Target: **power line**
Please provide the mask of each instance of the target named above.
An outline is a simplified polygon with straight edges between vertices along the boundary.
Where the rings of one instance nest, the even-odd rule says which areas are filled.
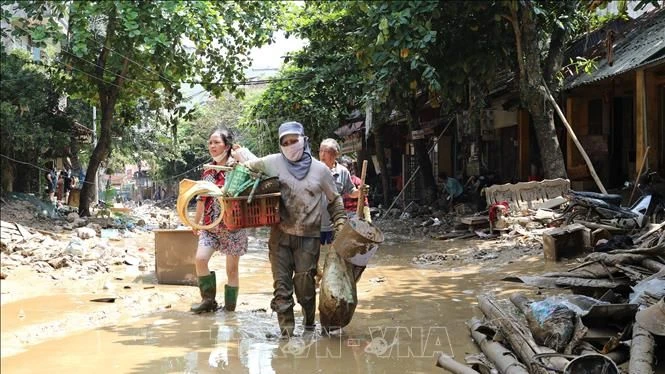
[[[305,73],[301,77],[283,78],[273,78],[253,81],[233,82],[214,82],[192,81],[180,81],[179,84],[202,84],[228,86],[248,86],[269,84],[273,82],[286,81],[292,81],[303,80],[311,76],[313,73]],[[94,42],[99,46],[119,55],[139,67],[162,78],[170,83],[174,85],[178,84],[158,72],[154,71],[110,47],[103,46],[103,43],[87,35],[86,38]],[[68,51],[66,48],[62,47],[61,50],[66,53],[94,66],[99,67],[110,73],[122,78],[138,82],[160,82],[162,81],[157,79],[149,80],[147,79],[143,80],[126,77],[111,71],[95,63],[78,56]],[[29,34],[30,30],[14,24],[14,26]]]
[[[207,161],[188,170],[177,175],[159,179],[152,179],[153,183],[158,182],[165,182],[176,179],[198,169],[203,168],[201,167],[210,161]],[[50,172],[51,170],[44,168],[32,163],[19,160],[13,158],[0,153],[0,156],[17,163],[30,166],[39,170],[39,171]],[[96,184],[93,182],[89,182],[82,180],[79,182],[94,185]]]
[[[106,68],[99,65],[98,64],[77,56],[66,49],[65,48],[61,48],[61,50],[65,53],[78,59],[82,61],[92,65],[98,68],[100,68],[104,71],[108,72],[113,75],[129,81],[133,81],[138,83],[150,91],[154,91],[153,88],[147,86],[137,79],[133,78],[130,78],[114,72]]]
[[[44,172],[50,172],[51,170],[43,168],[37,165],[27,162],[18,160],[0,153],[0,157],[1,156],[14,162],[30,166]],[[81,183],[93,184],[94,185],[96,183],[88,182],[82,179]]]

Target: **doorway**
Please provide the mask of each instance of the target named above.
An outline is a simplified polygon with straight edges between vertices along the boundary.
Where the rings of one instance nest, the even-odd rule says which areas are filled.
[[[612,123],[610,129],[610,142],[611,146],[609,150],[611,163],[610,174],[610,188],[621,186],[630,177],[630,165],[635,162],[635,139],[634,112],[633,96],[623,96],[613,98],[612,119]]]

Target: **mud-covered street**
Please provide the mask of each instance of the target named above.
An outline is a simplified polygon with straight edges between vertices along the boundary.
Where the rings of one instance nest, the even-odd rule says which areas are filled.
[[[480,313],[476,307],[478,294],[489,293],[502,297],[520,289],[533,295],[534,289],[499,280],[510,274],[526,274],[562,269],[563,263],[545,264],[537,245],[523,246],[506,239],[470,239],[438,240],[395,229],[405,223],[385,221],[386,240],[358,283],[359,304],[352,321],[340,335],[321,336],[319,328],[315,333],[304,332],[298,306],[296,336],[290,340],[280,340],[276,316],[271,313],[272,282],[267,252],[267,229],[251,230],[249,253],[240,262],[241,291],[237,311],[194,316],[189,311],[190,305],[198,300],[198,288],[157,284],[154,268],[154,233],[145,231],[107,242],[112,247],[127,249],[143,248],[143,262],[133,265],[125,263],[111,266],[108,272],[100,272],[81,278],[36,272],[28,265],[15,267],[2,283],[2,371],[11,373],[64,372],[75,366],[83,372],[137,373],[189,372],[280,373],[304,372],[349,373],[415,373],[434,372],[437,352],[443,352],[462,360],[465,354],[477,351],[465,324],[469,318]],[[210,268],[223,272],[223,257],[214,255]],[[91,302],[105,297],[115,302]]]

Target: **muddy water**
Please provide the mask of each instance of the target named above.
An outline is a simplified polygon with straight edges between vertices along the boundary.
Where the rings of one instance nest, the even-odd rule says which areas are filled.
[[[491,260],[478,263],[458,261],[436,266],[414,266],[410,260],[421,253],[436,252],[463,254],[476,249],[472,242],[406,241],[392,239],[386,242],[363,275],[358,287],[359,304],[352,322],[341,334],[331,337],[296,330],[297,337],[285,342],[274,337],[278,332],[276,317],[269,310],[272,283],[264,240],[253,240],[250,254],[241,260],[241,293],[237,312],[193,316],[187,312],[188,305],[175,305],[169,310],[124,324],[97,329],[36,345],[26,352],[2,359],[2,369],[12,373],[57,372],[72,370],[102,373],[148,373],[181,372],[201,373],[225,371],[236,373],[429,373],[437,370],[434,366],[436,352],[444,352],[461,361],[466,353],[478,351],[469,336],[465,323],[471,316],[480,314],[475,307],[477,294],[489,292],[501,296],[523,288],[518,284],[498,280],[510,273],[521,274],[554,270],[562,266],[547,268],[540,257],[514,258],[512,263],[504,264]],[[297,313],[298,324],[303,321]]]
[[[102,303],[92,303],[88,301],[98,296],[86,295],[64,294],[36,297],[13,302],[3,306],[0,317],[1,325],[1,330],[5,331],[52,320],[63,310],[75,311],[79,313],[91,312],[97,310],[103,310],[106,305]]]

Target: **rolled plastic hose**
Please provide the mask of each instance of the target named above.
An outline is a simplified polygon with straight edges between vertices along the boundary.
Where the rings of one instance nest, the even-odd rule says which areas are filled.
[[[224,208],[221,189],[213,183],[208,181],[196,181],[188,179],[180,180],[179,187],[179,193],[176,205],[176,211],[179,217],[184,224],[198,230],[209,230],[219,225],[223,218],[223,210]],[[217,198],[220,205],[220,214],[215,221],[208,225],[200,225],[196,223],[192,223],[189,219],[187,212],[187,208],[190,201],[194,198],[201,195],[205,195]]]

